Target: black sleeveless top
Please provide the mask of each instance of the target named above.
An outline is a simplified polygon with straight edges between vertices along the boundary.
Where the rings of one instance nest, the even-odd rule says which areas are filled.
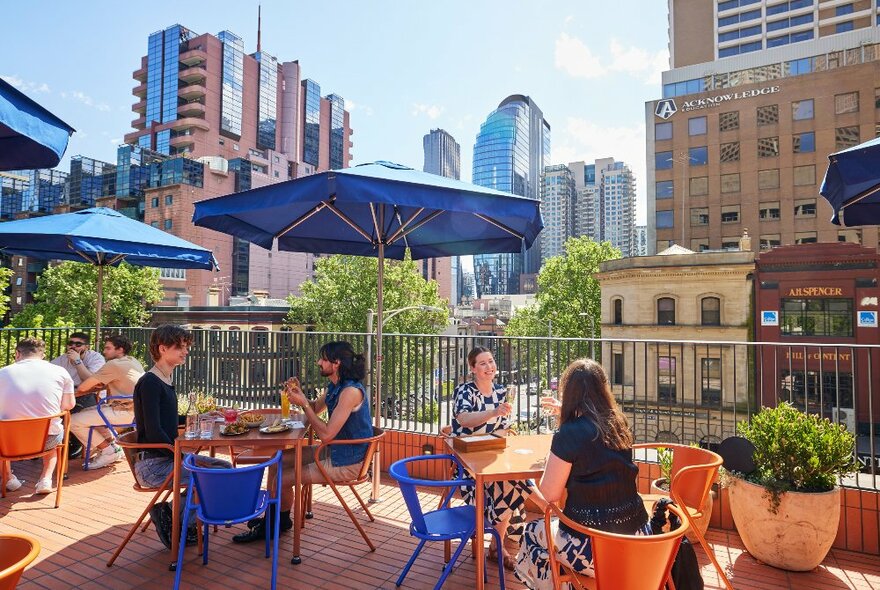
[[[572,520],[603,531],[622,534],[633,534],[647,523],[648,515],[637,492],[638,467],[632,462],[632,449],[617,450],[609,449],[599,438],[598,430],[588,418],[582,417],[562,425],[553,438],[551,448],[552,454],[573,465],[566,484],[567,498],[563,513]],[[562,523],[559,527],[571,534],[580,535]]]

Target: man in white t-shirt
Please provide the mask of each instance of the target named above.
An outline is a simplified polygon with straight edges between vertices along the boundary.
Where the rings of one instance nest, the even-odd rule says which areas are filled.
[[[0,419],[11,419],[48,416],[73,408],[75,404],[73,380],[66,371],[44,360],[45,342],[38,338],[26,338],[18,342],[15,352],[15,363],[0,369]],[[43,457],[43,469],[36,486],[36,494],[47,494],[53,491],[52,474],[55,469],[57,457],[52,454]],[[63,423],[57,418],[50,426],[44,448],[48,450],[63,442]],[[12,472],[10,463],[5,463],[4,468],[7,472],[7,491],[16,491],[23,484]]]
[[[76,394],[80,395],[93,390],[98,387],[106,386],[109,396],[131,396],[138,380],[145,372],[141,362],[128,355],[132,347],[132,343],[126,336],[119,334],[105,337],[103,354],[107,362],[77,387]],[[99,436],[97,446],[93,447],[98,455],[88,463],[90,470],[106,467],[124,458],[122,449],[115,445],[115,440],[107,427],[97,429]],[[71,416],[71,435],[75,436],[83,445],[87,444],[89,430],[91,426],[101,426],[105,424],[96,407],[89,407]],[[111,425],[134,423],[133,400],[111,400],[102,407],[102,412]]]

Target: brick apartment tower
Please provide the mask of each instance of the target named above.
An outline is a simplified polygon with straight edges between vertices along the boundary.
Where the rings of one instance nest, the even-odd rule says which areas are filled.
[[[333,94],[322,97],[318,82],[302,78],[299,61],[281,62],[258,47],[255,53],[245,54],[242,39],[230,31],[199,35],[178,24],[149,35],[147,54],[133,73],[136,118],[124,140],[131,150],[149,150],[175,158],[197,159],[205,165],[202,181],[153,182],[144,191],[144,221],[214,251],[222,272],[162,273],[166,291],[165,305],[175,304],[179,294],[188,293],[194,306],[205,304],[208,286],[220,285],[222,305],[230,296],[260,290],[268,291],[271,297],[284,297],[312,275],[313,255],[263,250],[227,235],[192,226],[193,202],[331,169],[347,167],[351,162],[352,132],[343,97]]]

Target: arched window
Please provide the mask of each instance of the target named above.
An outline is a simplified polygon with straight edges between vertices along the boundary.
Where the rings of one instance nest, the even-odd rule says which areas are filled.
[[[720,299],[716,297],[704,297],[701,301],[701,324],[705,326],[720,326]]]
[[[679,443],[679,437],[674,433],[668,430],[662,430],[657,432],[655,439],[655,442],[664,443]]]
[[[668,297],[664,297],[657,300],[657,321],[658,325],[675,325],[675,300]]]
[[[620,298],[613,300],[613,321],[614,325],[622,325],[623,307],[623,300]]]

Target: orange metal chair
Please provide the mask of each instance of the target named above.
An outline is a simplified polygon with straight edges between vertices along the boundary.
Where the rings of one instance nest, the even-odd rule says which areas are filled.
[[[6,480],[4,467],[6,463],[44,457],[51,454],[57,454],[56,471],[57,482],[55,508],[59,507],[61,498],[63,477],[67,467],[67,452],[69,436],[70,416],[68,410],[58,414],[46,417],[0,420],[0,474],[0,490],[2,490],[2,497],[6,497]],[[62,443],[48,450],[44,450],[46,440],[51,423],[55,418],[61,418],[63,425],[63,438]]]
[[[112,566],[116,559],[139,527],[144,521],[152,508],[158,501],[166,501],[172,490],[173,471],[166,478],[159,487],[143,487],[137,481],[136,476],[133,489],[140,492],[153,492],[153,496],[147,506],[133,525],[108,562],[107,567]],[[164,449],[173,453],[174,449],[171,445],[158,443],[137,443],[137,431],[135,430],[120,435],[115,442],[122,448],[133,476],[135,472],[134,466],[137,459],[136,455],[143,451],[151,449]],[[141,531],[146,531],[150,523],[148,520]]]
[[[654,449],[663,448],[671,450],[673,454],[670,488],[670,497],[682,510],[691,532],[700,544],[714,566],[726,588],[732,590],[733,588],[717,560],[714,551],[708,544],[703,534],[695,524],[695,519],[702,516],[701,508],[704,506],[723,460],[721,456],[706,449],[671,443],[646,443],[633,445],[633,449]],[[664,496],[647,494],[641,496],[645,502],[654,502]]]
[[[0,535],[0,590],[13,590],[17,585],[24,570],[40,553],[41,546],[37,539],[26,535]]]
[[[322,485],[329,485],[351,520],[369,547],[371,552],[375,551],[375,547],[339,491],[337,486],[346,486],[351,490],[371,522],[375,520],[362,498],[356,490],[355,486],[371,481],[369,470],[371,463],[370,458],[374,456],[375,450],[381,439],[385,434],[382,428],[373,427],[373,436],[363,439],[341,440],[334,440],[321,443],[315,450],[316,465],[327,483]],[[364,461],[356,478],[345,481],[332,481],[319,460],[317,460],[330,451],[328,447],[336,445],[353,445],[355,444],[368,444]],[[304,517],[301,522],[305,522],[306,512],[311,505],[312,497],[311,485],[305,484],[306,488],[303,505]]]
[[[550,504],[545,512],[545,533],[548,540],[548,550],[551,572],[555,589],[559,590],[565,582],[577,588],[592,590],[662,590],[669,580],[671,570],[680,542],[687,529],[687,525],[683,519],[677,529],[658,535],[622,535],[595,530],[568,519],[555,504]],[[578,574],[558,560],[550,521],[554,516],[574,530],[590,537],[591,541],[595,578]],[[669,505],[670,510],[682,517],[684,511]]]

